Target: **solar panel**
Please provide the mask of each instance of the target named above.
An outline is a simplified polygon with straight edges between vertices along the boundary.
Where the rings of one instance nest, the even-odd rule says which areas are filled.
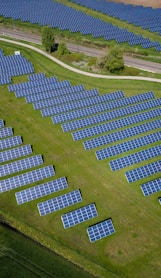
[[[45,74],[41,72],[42,73],[35,73],[28,76],[29,81],[33,81],[46,78]]]
[[[16,192],[15,194],[18,206],[25,203],[39,198],[47,195],[64,189],[68,187],[67,181],[65,177],[64,177],[53,180],[46,183],[26,189],[22,191]]]
[[[144,132],[147,132],[161,127],[161,121],[160,119],[149,122],[129,128],[115,132],[102,136],[88,140],[84,142],[83,143],[85,149],[88,150],[101,146],[107,144],[120,140],[124,139],[140,134]]]
[[[148,196],[154,193],[161,191],[161,178],[159,178],[148,182],[141,185],[141,189],[142,191],[144,196]]]
[[[68,228],[83,222],[88,220],[92,218],[97,216],[98,215],[97,210],[95,204],[91,204],[86,206],[85,206],[76,210],[72,211],[61,216],[61,218],[64,228]]]
[[[38,169],[12,177],[2,180],[0,180],[0,191],[1,193],[10,190],[35,182],[51,177],[55,175],[54,167],[51,165],[40,168]]]
[[[139,180],[143,178],[148,177],[154,174],[161,172],[161,160],[160,160],[158,161],[157,161],[153,163],[140,167],[130,171],[126,172],[125,175],[127,179],[127,180],[129,183],[132,182]]]
[[[22,141],[21,136],[15,136],[1,140],[0,141],[0,150],[2,150],[16,146],[22,144]]]
[[[0,121],[0,128],[4,127],[4,122],[1,118]]]
[[[11,149],[1,152],[0,153],[0,163],[7,162],[7,161],[19,158],[25,156],[32,154],[32,150],[31,145],[25,145],[23,146]]]
[[[132,165],[149,159],[156,157],[161,155],[161,145],[158,145],[151,148],[146,149],[132,154],[119,158],[115,160],[110,161],[109,164],[112,171],[115,171]]]
[[[111,219],[106,219],[108,220],[105,220],[89,227],[88,227],[87,231],[90,242],[94,242],[110,235],[116,232],[115,231],[115,230]]]
[[[59,210],[64,208],[82,201],[82,197],[79,189],[74,191],[70,192],[60,196],[54,198],[43,202],[37,205],[40,216],[44,216],[45,215]]]
[[[116,101],[108,102],[110,101],[101,104],[95,105],[77,110],[53,116],[53,122],[59,124],[57,123],[61,123],[75,119],[80,118],[105,111],[114,109],[132,104],[139,102],[141,102],[149,99],[154,98],[154,94],[151,92],[146,92],[146,93],[133,96],[132,96],[128,98],[123,98]]]
[[[0,166],[0,177],[2,177],[16,173],[22,171],[38,166],[42,164],[43,164],[43,160],[41,155],[34,155],[36,156],[31,156],[31,157],[19,160]]]
[[[41,110],[41,113],[43,117],[50,116],[58,114],[67,112],[73,110],[91,106],[97,104],[97,105],[105,102],[110,101],[116,98],[116,94],[119,98],[123,97],[123,92],[121,91],[120,91],[113,93],[109,94],[109,93],[102,95],[98,95],[91,98],[87,98],[78,100],[78,99],[68,103],[64,103],[61,105],[51,107]],[[93,89],[96,90],[97,92],[97,89]]]
[[[60,93],[60,89],[59,91],[55,91],[59,94],[55,95],[54,94],[55,92],[50,92],[50,94],[45,94],[44,92],[44,98],[40,101],[34,102],[33,105],[35,110],[40,109],[41,109],[57,105],[61,105],[65,103],[71,102],[75,100],[79,100],[85,98],[92,97],[98,95],[98,91],[97,90],[93,90],[85,91],[83,87],[83,85],[78,85],[76,86],[63,88],[61,91],[63,90],[69,93],[63,95]]]
[[[10,136],[14,135],[13,134],[12,128],[10,127],[5,127],[1,129],[0,130],[0,138],[4,138]]]
[[[72,135],[74,141],[80,140],[88,137],[93,136],[113,130],[124,127],[129,125],[134,124],[154,118],[161,116],[161,109],[155,109],[149,111],[134,115],[128,117],[122,118],[119,119],[114,121],[101,124],[84,129],[73,132]]]
[[[161,97],[160,99],[156,99],[146,102],[140,103],[135,105],[131,105],[120,109],[114,110],[96,115],[80,119],[62,124],[62,128],[64,132],[75,130],[81,128],[92,125],[107,121],[117,118],[123,117],[128,115],[136,113],[153,108],[158,107],[156,106],[161,106]],[[54,117],[52,117],[53,124],[54,123]]]
[[[158,198],[158,199],[161,206],[161,197]]]
[[[161,131],[160,131],[158,132],[157,132],[140,137],[115,145],[99,150],[98,149],[95,153],[98,160],[106,159],[106,158],[114,156],[140,147],[160,141],[161,135]]]

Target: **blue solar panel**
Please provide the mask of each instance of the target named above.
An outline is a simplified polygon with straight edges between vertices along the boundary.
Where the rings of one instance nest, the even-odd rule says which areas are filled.
[[[19,205],[20,205],[30,201],[34,200],[52,193],[57,192],[64,189],[68,187],[67,181],[65,177],[64,177],[53,180],[46,183],[26,189],[22,191],[16,192],[15,194],[18,206]]]
[[[95,105],[89,107],[83,108],[80,110],[75,110],[67,113],[56,115],[52,117],[54,123],[61,123],[75,119],[80,118],[91,115],[92,114],[96,114],[105,111],[114,109],[132,104],[154,98],[154,94],[151,92],[146,92],[146,93],[133,96],[132,96],[128,98],[124,98],[114,101],[108,102],[110,101],[101,104]]]
[[[35,73],[28,76],[29,81],[32,81],[44,79],[46,78],[44,73],[42,72],[40,73]]]
[[[144,196],[148,196],[154,193],[161,191],[161,178],[160,178],[153,180],[141,185],[141,189],[143,193]]]
[[[131,140],[106,148],[99,150],[96,151],[96,156],[98,160],[106,159],[106,158],[114,156],[128,151],[131,150],[153,143],[160,141],[161,135],[161,131],[157,132],[150,134]]]
[[[31,157],[19,160],[0,166],[0,177],[2,177],[16,173],[22,171],[38,166],[42,164],[43,164],[43,160],[41,155],[34,155],[36,156],[31,156]]]
[[[31,89],[34,91],[37,87],[43,86],[47,85],[46,86],[53,83],[57,82],[57,78],[54,76],[52,76],[52,77],[35,80],[24,82],[13,84],[12,84],[8,86],[8,90],[11,92],[19,91],[23,90],[24,91]]]
[[[146,160],[159,156],[161,156],[161,145],[160,145],[149,148],[132,154],[125,156],[109,162],[110,167],[112,171],[115,171],[129,166]]]
[[[23,156],[26,156],[32,154],[32,150],[31,145],[23,145],[25,146],[21,146],[16,148],[11,149],[1,152],[0,153],[0,163],[7,162],[7,161],[19,158]]]
[[[22,144],[22,141],[21,136],[15,136],[1,140],[0,141],[0,150],[2,150],[16,146]]]
[[[151,110],[149,111],[134,115],[125,118],[121,118],[117,120],[110,122],[105,123],[95,126],[73,132],[72,135],[74,141],[80,140],[88,137],[107,132],[133,124],[135,124],[144,121],[161,116],[161,109],[158,108],[158,109]]]
[[[107,220],[100,222],[97,224],[93,225],[89,227],[88,227],[87,231],[90,241],[90,242],[94,242],[110,235],[116,232],[115,231],[115,230],[111,219],[107,219]]]
[[[132,182],[139,180],[143,178],[148,177],[154,174],[161,172],[161,160],[160,160],[158,161],[157,161],[153,163],[140,167],[130,171],[126,172],[125,175],[127,179],[127,180],[129,183]]]
[[[61,104],[70,102],[74,100],[77,100],[98,95],[98,91],[96,90],[92,90],[86,91],[83,89],[83,85],[78,85],[76,86],[63,88],[61,91],[55,91],[59,94],[57,95],[52,94],[55,92],[50,92],[50,94],[46,92],[47,93],[42,94],[42,97],[45,97],[40,101],[38,101],[34,103],[33,104],[35,110],[37,109],[41,109],[57,105],[61,105]],[[62,91],[67,94],[64,95]],[[40,95],[39,96],[40,98]]]
[[[161,106],[161,99],[156,99],[150,101],[141,103],[134,105],[130,105],[130,106],[119,109],[104,113],[99,114],[73,121],[62,124],[62,128],[64,132],[69,131],[75,130],[81,128],[92,125],[107,121],[117,118],[140,112],[146,110],[160,106]],[[54,121],[53,117],[52,116],[52,121]]]
[[[76,100],[65,104],[47,108],[43,110],[41,110],[41,113],[43,117],[50,116],[58,114],[67,112],[73,110],[91,106],[98,104],[99,104],[116,99],[116,95],[118,98],[122,98],[124,96],[122,91],[120,91],[110,94],[99,95],[91,98],[87,98],[79,100]],[[93,89],[96,90],[97,92],[97,89]]]
[[[1,118],[0,121],[0,128],[4,127],[4,122]]]
[[[54,169],[52,165],[51,165],[41,168],[19,175],[6,179],[0,181],[0,191],[1,193],[10,190],[35,182],[36,182],[43,179],[48,178],[55,175],[55,173]]]
[[[84,88],[83,85],[71,86],[71,85],[69,82],[65,87],[59,88],[55,89],[57,88],[52,89],[52,87],[50,90],[46,89],[41,92],[28,95],[25,98],[27,103],[31,103],[35,102],[42,101],[42,102],[47,99],[55,98],[64,96],[78,90],[79,91],[83,89]]]
[[[64,228],[68,228],[83,222],[88,220],[92,218],[97,216],[98,215],[97,210],[95,204],[92,204],[85,206],[76,210],[72,211],[61,216],[61,219],[63,223]]]
[[[4,138],[10,136],[14,135],[13,134],[12,128],[10,127],[5,127],[1,129],[0,130],[0,138]]]
[[[121,140],[134,136],[139,134],[153,130],[161,127],[161,119],[159,119],[150,122],[129,128],[115,132],[102,136],[88,140],[84,142],[83,143],[85,149],[88,150],[104,145]]]
[[[82,197],[79,189],[74,191],[70,192],[60,196],[54,198],[43,202],[37,205],[40,216],[44,216],[45,215],[59,210],[64,208],[82,201]]]
[[[15,94],[17,98],[24,97],[25,97],[31,94],[37,94],[46,90],[46,91],[50,91],[54,89],[62,88],[67,86],[71,84],[70,83],[68,80],[66,80],[61,82],[55,81],[54,82],[50,84],[51,83],[47,84],[43,84],[39,86],[33,88],[29,88],[25,90],[20,90],[15,92]]]

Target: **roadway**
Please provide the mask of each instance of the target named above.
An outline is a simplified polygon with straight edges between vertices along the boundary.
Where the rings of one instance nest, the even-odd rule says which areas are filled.
[[[124,64],[127,66],[131,67],[150,72],[155,73],[161,74],[161,64],[148,61],[145,61],[141,59],[131,57],[124,55]],[[41,44],[41,39],[40,35],[35,34],[21,31],[20,30],[2,27],[0,27],[0,36],[5,36],[28,42],[30,42],[36,44]],[[101,50],[99,49],[84,46],[67,42],[66,45],[70,52],[80,52],[92,57],[99,57],[104,55],[108,51],[105,48]]]

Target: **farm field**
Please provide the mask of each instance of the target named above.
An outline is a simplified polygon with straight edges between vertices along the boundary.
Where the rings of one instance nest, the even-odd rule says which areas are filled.
[[[8,92],[7,86],[0,86],[0,118],[4,119],[6,126],[10,126],[14,128],[14,134],[23,136],[23,143],[28,143],[32,145],[34,155],[39,153],[43,155],[45,165],[53,164],[56,172],[56,177],[67,176],[69,187],[65,192],[80,188],[83,197],[82,206],[95,202],[98,212],[98,217],[66,230],[65,230],[60,219],[61,211],[40,217],[37,210],[37,201],[30,202],[21,206],[17,206],[14,194],[16,190],[11,191],[1,194],[1,212],[4,218],[19,230],[33,238],[52,250],[84,268],[93,274],[99,277],[131,277],[132,272],[134,277],[158,277],[161,270],[160,255],[160,207],[157,199],[160,195],[158,193],[145,198],[140,189],[140,181],[133,184],[128,184],[125,177],[125,169],[119,171],[115,173],[111,172],[108,164],[109,160],[99,161],[95,158],[95,150],[87,151],[84,150],[82,142],[74,142],[70,133],[63,133],[60,125],[53,125],[50,117],[42,118],[39,111],[35,111],[32,105],[26,104],[24,98],[20,99],[16,99],[13,93]],[[33,64],[36,72],[43,72],[48,76],[56,75],[59,81],[66,80],[70,80],[72,85],[80,84],[84,84],[86,89],[98,88],[100,94],[108,93],[118,90],[123,90],[126,97],[149,91],[154,91],[156,98],[160,97],[160,84],[139,81],[107,80],[94,79],[69,72],[40,55],[22,48],[18,48]],[[89,226],[110,217],[112,218],[116,233],[99,241],[92,244],[89,241],[86,230]],[[12,46],[2,42],[1,45],[7,55],[13,53],[17,46]],[[22,76],[13,79],[14,83],[27,81],[27,76]],[[80,207],[79,204],[73,206],[72,210]],[[70,208],[65,208],[62,213],[68,212]],[[48,196],[41,198],[41,201],[48,199]],[[153,178],[157,178],[161,175],[157,173]],[[156,161],[156,158],[149,161],[148,162]],[[52,193],[51,197],[58,195]],[[143,182],[148,181],[145,178]]]
[[[158,3],[161,1],[155,0],[154,1],[148,0],[115,0],[112,2],[119,2],[127,4],[140,5],[150,7],[156,8],[160,8],[161,7],[161,3]]]

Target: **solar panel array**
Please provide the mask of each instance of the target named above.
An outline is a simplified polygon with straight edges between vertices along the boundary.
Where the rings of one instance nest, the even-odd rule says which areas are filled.
[[[161,160],[154,162],[132,170],[125,173],[126,178],[129,183],[132,182],[139,180],[143,178],[148,177],[154,174],[161,172]]]
[[[35,23],[44,26],[49,26],[53,28],[58,28],[61,30],[68,30],[71,32],[79,32],[83,35],[91,34],[95,38],[99,37],[103,37],[106,41],[114,40],[118,43],[127,42],[131,45],[140,45],[144,48],[154,47],[155,51],[161,51],[161,44],[157,41],[152,41],[148,38],[146,38],[141,35],[130,32],[125,28],[118,28],[120,27],[112,24],[113,23],[108,23],[98,18],[88,15],[83,12],[70,7],[56,1],[50,0],[39,0],[39,9],[37,9],[37,1],[27,1],[17,0],[14,4],[12,0],[8,0],[6,1],[0,1],[0,15],[9,18],[17,19],[21,20],[25,22]],[[160,18],[160,12],[157,12],[155,15],[155,21],[157,15],[157,25]],[[145,18],[142,14],[141,16],[142,20]],[[152,14],[155,14],[151,12],[150,19]],[[83,4],[82,0],[80,4]],[[160,11],[158,8],[157,11]],[[129,12],[126,13],[129,15]],[[122,10],[118,12],[122,12]],[[100,6],[100,0],[99,3]]]
[[[43,179],[51,177],[55,175],[55,173],[54,169],[52,165],[49,165],[35,170],[24,173],[20,175],[15,176],[2,180],[0,180],[0,191],[1,193],[4,192],[26,185],[39,181]]]
[[[148,182],[141,185],[141,189],[142,191],[144,196],[148,196],[154,193],[161,191],[161,178],[159,178]]]
[[[110,161],[109,164],[112,171],[115,171],[132,165],[149,159],[159,156],[161,156],[161,145],[158,145],[151,148],[146,149],[132,154],[119,158],[115,160]]]
[[[64,228],[68,228],[83,222],[95,217],[98,215],[97,210],[95,204],[91,204],[86,206],[85,206],[76,210],[72,211],[61,216],[61,218]]]
[[[94,242],[101,239],[114,233],[115,233],[115,230],[111,219],[106,219],[108,220],[105,220],[99,223],[92,226],[88,227],[87,231],[89,238],[90,242]]]
[[[161,109],[157,108],[159,109],[149,110],[149,111],[138,114],[123,118],[110,122],[104,123],[96,126],[92,126],[92,127],[76,131],[72,133],[73,140],[75,141],[83,139],[103,133],[113,130],[128,126],[129,125],[138,123],[144,121],[161,116]]]
[[[125,152],[130,151],[137,148],[160,141],[161,135],[161,131],[153,133],[140,137],[115,145],[111,146],[107,148],[101,149],[96,151],[95,153],[98,160],[102,160],[113,156],[118,155]]]
[[[67,207],[74,204],[78,203],[82,201],[82,197],[80,191],[81,190],[75,190],[73,191],[60,196],[54,198],[43,202],[42,203],[38,203],[38,205],[37,205],[40,216],[45,216],[43,215],[49,214],[56,211]]]
[[[152,32],[158,32],[161,36],[161,10],[159,9],[155,9],[151,7],[143,7],[141,4],[140,6],[129,4],[128,5],[123,3],[115,3],[114,1],[100,0],[102,1],[96,0],[97,1],[89,0],[72,0],[72,2],[79,4],[97,11],[122,20],[135,25],[136,26],[140,26],[144,29],[148,29]]]
[[[78,108],[83,108],[88,106],[92,106],[92,105],[106,102],[112,100],[112,98],[113,96],[116,100],[117,96],[119,98],[123,97],[123,93],[121,92],[116,92],[116,97],[114,93],[113,93],[111,98],[111,94],[105,94],[101,96],[100,95],[95,97],[82,99],[83,100],[78,100],[74,102],[74,101],[69,103],[65,103],[65,104],[53,107],[50,107],[40,111],[43,117],[48,116],[50,116],[67,112],[73,110],[80,109]]]
[[[4,122],[1,118],[0,121],[0,128],[4,127]]]
[[[40,185],[29,188],[22,191],[16,192],[15,194],[18,206],[25,203],[45,196],[52,193],[57,192],[64,189],[68,187],[67,179],[64,177],[47,182],[47,183],[40,184]]]
[[[28,76],[28,80],[31,81],[39,80],[44,79],[46,78],[45,74],[42,72],[40,73],[35,73]]]
[[[108,102],[110,101],[101,104],[95,105],[88,107],[83,108],[80,110],[76,110],[69,112],[56,115],[55,114],[52,118],[54,123],[61,123],[75,119],[88,116],[92,114],[100,113],[101,112],[118,108],[132,104],[146,100],[154,98],[154,94],[151,92],[146,92],[146,93],[133,96],[132,96],[128,98],[124,98],[114,101]]]
[[[41,155],[34,155],[36,156],[31,156],[31,157],[20,160],[19,160],[0,166],[0,177],[2,177],[13,174],[17,172],[23,171],[40,165],[43,164],[43,160]]]
[[[0,77],[0,85],[7,84],[11,82],[11,77],[13,76],[17,76],[34,72],[34,69],[31,62],[30,62],[24,57],[20,54],[21,55],[1,56],[1,69],[2,69]],[[0,9],[1,11],[1,7]]]
[[[90,150],[97,147],[121,140],[132,137],[133,136],[146,132],[148,132],[161,127],[161,119],[157,119],[159,120],[156,120],[135,126],[122,130],[108,134],[95,138],[85,141],[83,143],[85,150]]]
[[[107,121],[117,118],[127,116],[127,115],[137,113],[146,110],[150,109],[155,108],[161,105],[161,99],[155,99],[150,101],[124,107],[120,109],[112,110],[113,111],[103,113],[80,119],[62,124],[62,128],[64,132],[69,131],[70,131],[86,127],[92,125]],[[53,116],[52,119],[53,121]]]
[[[15,136],[0,140],[0,150],[2,150],[16,146],[22,144],[22,141],[21,136],[17,135],[19,136]]]
[[[25,156],[32,154],[32,150],[31,145],[28,144],[28,145],[21,146],[16,148],[11,149],[1,152],[0,153],[0,163],[7,162],[7,161],[19,158]]]
[[[13,132],[11,127],[5,127],[1,129],[0,130],[0,139],[3,138],[8,137],[13,135]]]

